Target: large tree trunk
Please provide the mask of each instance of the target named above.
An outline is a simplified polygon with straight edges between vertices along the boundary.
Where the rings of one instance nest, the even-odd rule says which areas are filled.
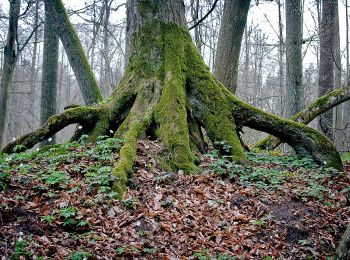
[[[20,11],[21,0],[11,0],[10,2],[9,25],[6,44],[4,48],[4,63],[1,80],[0,87],[0,146],[1,149],[4,134],[6,118],[7,110],[8,106],[9,92],[12,80],[12,78],[17,58],[17,54],[16,41],[17,36],[18,22]]]
[[[322,0],[322,19],[320,29],[320,56],[319,79],[319,96],[323,96],[328,92],[332,91],[334,87],[334,45],[334,29],[335,7],[336,7],[335,2],[338,0]],[[320,116],[319,121],[319,130],[322,132],[332,140],[334,139],[333,132],[333,112],[334,111],[330,110]]]
[[[49,11],[51,15],[54,22],[56,32],[59,36],[67,54],[71,66],[73,70],[80,87],[85,103],[85,104],[90,105],[98,102],[102,100],[102,97],[96,80],[77,34],[75,30],[69,20],[68,16],[61,0],[45,0],[45,6]]]
[[[224,4],[224,11],[220,31],[214,69],[214,74],[217,79],[233,93],[235,93],[237,88],[237,79],[240,49],[243,35],[246,24],[250,1],[251,0],[226,0]]]
[[[56,113],[57,82],[58,64],[58,60],[59,40],[54,28],[54,21],[48,8],[45,5],[45,21],[44,40],[43,63],[42,81],[41,90],[41,124],[44,124],[48,119],[50,117]],[[55,139],[53,135],[51,142],[46,141],[41,143],[44,145],[51,143],[55,143]]]
[[[289,118],[298,112],[302,109],[302,13],[301,0],[286,0],[286,92],[284,113],[285,117]]]
[[[129,60],[124,77],[109,99],[102,103],[94,106],[69,108],[61,114],[52,116],[44,125],[37,130],[13,141],[4,148],[2,152],[12,152],[16,145],[21,144],[29,148],[70,124],[77,123],[82,125],[81,133],[76,133],[75,138],[82,134],[88,134],[91,141],[96,140],[98,136],[108,134],[113,130],[114,136],[123,138],[125,142],[119,153],[119,160],[113,170],[115,178],[114,189],[122,196],[126,189],[128,175],[132,174],[137,147],[137,140],[151,131],[162,140],[164,147],[164,162],[174,170],[182,169],[189,173],[196,169],[193,147],[197,146],[199,150],[203,150],[203,136],[200,129],[204,128],[212,141],[225,141],[231,148],[230,152],[233,160],[246,160],[245,154],[237,133],[242,126],[247,126],[274,134],[294,147],[299,155],[309,157],[322,164],[342,170],[340,157],[332,143],[323,135],[315,130],[292,121],[268,114],[241,101],[215,79],[204,62],[193,43],[186,27],[184,5],[182,0],[163,1],[153,0],[128,0],[128,19],[130,23],[127,30],[132,44],[128,50]]]

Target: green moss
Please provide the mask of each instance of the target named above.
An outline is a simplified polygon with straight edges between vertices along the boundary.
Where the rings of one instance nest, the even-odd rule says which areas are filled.
[[[199,100],[204,104],[202,107],[198,107],[196,112],[201,118],[209,136],[214,141],[226,141],[231,147],[231,153],[234,160],[242,160],[246,159],[243,148],[236,132],[236,126],[232,115],[232,106],[227,98],[227,95],[224,87],[218,82],[214,78],[200,56],[192,41],[188,41],[189,44],[186,47],[187,67],[186,69],[187,77],[190,83],[190,88],[194,88],[193,93],[194,99]]]
[[[328,103],[332,97],[335,97],[341,95],[344,91],[344,89],[343,88],[339,88],[315,100],[308,108],[309,111],[313,110],[315,108],[322,107]],[[291,118],[294,119],[294,117]]]
[[[106,135],[109,129],[112,116],[111,111],[108,107],[104,106],[100,106],[100,110],[98,114],[98,118],[97,122],[95,126],[92,130],[89,136],[89,141],[91,142],[95,142],[98,138],[99,136]]]
[[[233,109],[239,111],[245,110],[250,112],[245,116],[259,118],[259,121],[264,122],[268,122],[268,124],[274,126],[275,135],[280,138],[283,136],[288,136],[283,133],[288,133],[289,140],[283,140],[294,148],[298,156],[310,158],[320,165],[327,165],[327,167],[332,167],[339,170],[343,170],[343,167],[340,156],[333,144],[326,136],[314,129],[303,124],[294,121],[269,114],[242,101],[238,99],[233,95],[229,93],[228,96],[231,100]],[[260,126],[256,126],[256,130],[262,130],[268,132],[273,130],[266,125],[265,125],[264,129]],[[290,139],[293,135],[294,139]]]
[[[290,118],[291,120],[306,124],[313,120],[316,117],[321,114],[331,101],[332,98],[340,98],[338,97],[344,94],[344,88],[339,88],[315,100],[307,109],[300,112],[299,112]],[[272,142],[272,136],[269,136],[256,143],[253,148],[264,149],[271,149]]]
[[[76,75],[79,81],[80,87],[81,87],[85,102],[89,105],[98,103],[98,102],[102,101],[102,96],[99,89],[98,85],[93,72],[83,48],[79,38],[73,26],[70,22],[68,15],[61,0],[54,0],[50,1],[46,1],[50,3],[46,6],[51,6],[59,19],[56,23],[60,25],[56,29],[62,41],[68,40],[71,48],[75,49],[68,56],[74,57],[73,56],[79,57],[77,62],[84,70],[84,75]],[[66,32],[68,35],[67,39],[63,38],[65,35]],[[72,66],[74,71],[75,67],[76,66]],[[69,51],[66,47],[66,51],[70,52]],[[84,79],[80,78],[84,76]]]
[[[188,131],[186,102],[187,100],[185,86],[185,77],[183,71],[185,68],[185,42],[186,38],[183,37],[183,31],[175,25],[167,24],[162,24],[162,32],[164,44],[163,49],[164,61],[163,59],[164,73],[163,75],[164,81],[163,91],[159,102],[156,108],[156,115],[155,117],[160,126],[159,134],[164,144],[168,149],[172,157],[171,160],[176,169],[182,169],[191,173],[196,168],[193,163],[193,155],[190,149],[189,130]]]
[[[128,179],[128,175],[132,173],[135,157],[136,159],[137,145],[137,140],[144,131],[144,125],[139,121],[132,121],[128,130],[124,136],[125,142],[120,151],[120,156],[119,160],[112,173],[115,178],[113,185],[113,188],[119,195],[120,200],[126,191],[126,184]]]

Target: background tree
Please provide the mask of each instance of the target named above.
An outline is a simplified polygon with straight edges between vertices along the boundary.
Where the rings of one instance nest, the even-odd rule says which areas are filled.
[[[225,1],[224,6],[224,11],[221,24],[214,69],[214,74],[217,79],[233,93],[235,93],[237,88],[237,81],[239,57],[242,39],[246,24],[250,1],[246,0],[232,0],[230,1]]]
[[[0,87],[0,111],[1,109],[0,118],[0,148],[2,145],[2,141],[5,128],[5,124],[8,105],[9,93],[14,69],[18,55],[18,49],[16,43],[18,26],[18,22],[20,13],[21,0],[11,0],[10,3],[9,24],[7,36],[7,42],[4,49],[4,62],[3,66],[1,82]]]
[[[56,113],[56,105],[57,83],[58,61],[59,39],[55,31],[54,22],[53,18],[50,12],[46,6],[45,8],[45,23],[44,40],[43,63],[42,81],[41,92],[41,124],[44,124],[47,120],[50,117]],[[51,142],[45,141],[41,144],[55,143],[55,137],[53,136]]]
[[[322,0],[322,17],[320,29],[320,57],[319,80],[319,97],[333,90],[334,86],[334,65],[335,59],[334,42],[335,14],[336,0]],[[319,121],[319,129],[324,133],[332,140],[334,139],[333,132],[333,111],[328,111],[320,116]]]
[[[294,115],[302,109],[302,14],[303,12],[302,7],[301,0],[286,0],[286,84],[285,113],[285,117],[290,117]]]

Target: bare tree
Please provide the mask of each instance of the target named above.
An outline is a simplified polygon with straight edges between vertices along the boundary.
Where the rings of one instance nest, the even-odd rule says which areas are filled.
[[[295,114],[302,109],[302,15],[303,11],[302,9],[301,0],[286,0],[286,89],[285,106],[284,113],[285,117],[289,117]]]
[[[7,107],[9,96],[9,92],[13,73],[18,55],[18,50],[16,42],[17,37],[18,23],[20,12],[21,0],[11,0],[10,3],[9,24],[7,38],[7,42],[4,49],[4,61],[3,70],[0,87],[0,111],[1,109],[0,118],[0,146],[1,148],[3,136],[5,128],[5,124],[7,111]]]
[[[55,30],[54,24],[54,20],[48,8],[45,5],[45,22],[44,41],[43,64],[42,80],[41,91],[41,116],[40,118],[41,124],[45,123],[47,119],[56,113],[56,105],[57,83],[58,57],[59,44],[59,40]],[[55,136],[53,136],[51,141],[45,141],[40,144],[43,145],[55,142]]]
[[[237,78],[239,59],[241,44],[245,26],[246,26],[247,17],[250,3],[250,0],[226,0],[224,4],[224,12],[221,25],[215,61],[214,74],[218,80],[222,83],[233,93],[235,93],[237,88]]]
[[[322,0],[322,17],[320,29],[320,56],[319,79],[319,97],[333,90],[334,86],[334,48],[334,22],[335,16],[336,0]],[[333,132],[333,111],[328,111],[319,117],[319,129],[324,133],[332,140],[334,139]]]

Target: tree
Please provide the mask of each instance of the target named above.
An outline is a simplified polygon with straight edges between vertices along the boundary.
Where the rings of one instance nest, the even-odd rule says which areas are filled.
[[[98,102],[102,100],[102,97],[96,80],[94,75],[77,34],[69,20],[68,16],[61,0],[45,0],[45,8],[47,8],[53,20],[56,32],[60,38],[69,59],[72,68],[74,72],[80,87],[85,103],[85,104],[90,105]]]
[[[286,0],[286,92],[284,112],[285,117],[291,117],[302,109],[302,13],[301,0]]]
[[[10,4],[9,25],[7,37],[7,41],[4,50],[4,63],[2,72],[2,76],[0,86],[0,111],[1,109],[0,118],[0,148],[2,145],[2,141],[5,128],[5,124],[6,118],[9,93],[13,73],[15,66],[18,53],[16,42],[18,26],[18,22],[20,13],[21,0],[11,0]]]
[[[45,20],[44,41],[43,64],[42,80],[41,93],[41,124],[44,124],[47,120],[50,117],[56,113],[56,102],[57,82],[58,64],[58,60],[59,40],[54,28],[54,21],[47,7],[45,7]],[[52,143],[55,143],[54,137],[52,137]],[[47,144],[50,142],[44,142],[41,144]]]
[[[336,15],[335,17],[336,0],[322,0],[322,16],[320,30],[320,56],[319,79],[319,96],[325,95],[328,92],[332,91],[334,87],[334,54],[335,56],[334,47],[334,32],[335,26],[334,26]],[[319,118],[319,129],[324,133],[333,141],[333,114],[332,109],[323,114]]]
[[[240,51],[242,39],[246,23],[250,2],[250,0],[226,0],[224,4],[224,10],[219,37],[215,62],[214,73],[217,79],[233,93],[235,93],[237,88],[237,77]]]
[[[37,74],[37,69],[36,65],[38,53],[38,42],[39,44],[38,37],[38,30],[34,29],[39,26],[39,7],[40,3],[39,0],[35,0],[35,10],[34,17],[33,30],[35,30],[35,31],[34,36],[33,51],[31,64],[30,85],[30,94],[29,92],[30,98],[30,102],[29,111],[34,114],[35,100],[35,93]],[[33,119],[34,121],[34,116]]]
[[[342,85],[342,71],[341,56],[340,43],[339,24],[338,1],[335,1],[334,12],[335,10],[334,19],[334,39],[333,44],[334,44],[333,48],[334,52],[334,87],[339,89]],[[335,120],[334,124],[335,128],[334,135],[334,140],[337,148],[340,149],[344,140],[341,133],[342,132],[341,128],[343,127],[343,105],[341,104],[335,108]]]
[[[126,140],[120,150],[119,159],[112,172],[115,178],[113,188],[122,196],[125,191],[128,177],[132,172],[137,150],[137,140],[147,134],[159,137],[164,145],[163,163],[174,169],[181,169],[192,173],[196,168],[195,146],[200,150],[204,143],[202,128],[206,130],[208,137],[220,148],[216,141],[225,142],[230,146],[230,153],[234,161],[243,161],[247,159],[238,136],[239,129],[246,126],[273,134],[293,147],[298,155],[311,158],[316,162],[341,170],[342,164],[340,157],[334,146],[325,136],[313,129],[295,122],[266,113],[245,103],[237,98],[213,77],[192,41],[186,26],[183,0],[161,1],[129,0],[127,14],[130,22],[127,33],[131,38],[129,52],[129,61],[123,78],[110,97],[104,102],[91,106],[78,106],[67,108],[63,113],[53,116],[37,130],[27,134],[8,144],[1,152],[11,152],[26,149],[51,136],[66,126],[76,123],[82,126],[73,138],[77,138],[83,134],[88,135],[89,141],[96,141],[99,136],[114,133],[114,136]]]

